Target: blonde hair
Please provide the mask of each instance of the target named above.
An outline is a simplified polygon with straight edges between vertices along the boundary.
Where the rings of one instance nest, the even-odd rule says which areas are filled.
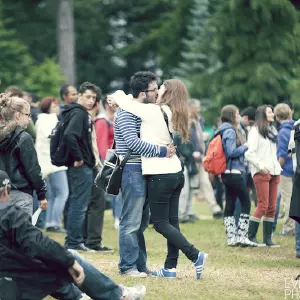
[[[188,117],[189,113],[188,106],[188,99],[189,97],[187,89],[183,82],[177,79],[172,79],[164,81],[164,85],[166,90],[162,97],[162,101],[161,104],[165,104],[169,106],[172,112],[172,123],[175,130],[179,132],[182,136],[184,142],[188,141],[189,135],[189,123]]]
[[[22,113],[25,107],[28,107],[29,105],[27,101],[21,98],[13,96],[12,97],[10,93],[4,93],[0,94],[0,121],[5,123],[10,121],[14,121],[15,119],[15,113],[18,112]]]
[[[277,118],[282,121],[283,120],[290,120],[292,116],[292,112],[290,108],[287,104],[283,103],[280,103],[275,106],[274,112]]]

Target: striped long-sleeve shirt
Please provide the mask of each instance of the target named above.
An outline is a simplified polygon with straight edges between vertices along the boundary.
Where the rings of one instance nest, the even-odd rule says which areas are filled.
[[[125,155],[130,148],[132,151],[130,158],[127,163],[127,165],[131,165],[132,167],[136,167],[141,168],[141,156],[150,157],[165,157],[167,152],[167,148],[163,146],[159,146],[151,144],[141,140],[139,137],[140,133],[141,119],[138,117],[132,114],[118,108],[115,119],[114,126],[114,133],[116,144],[116,151],[118,155]]]

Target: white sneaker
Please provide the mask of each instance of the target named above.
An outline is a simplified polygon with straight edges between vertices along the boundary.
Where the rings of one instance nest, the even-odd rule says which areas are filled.
[[[121,300],[140,300],[144,299],[146,292],[146,287],[142,285],[137,285],[133,287],[127,287],[120,285],[121,289],[122,287],[123,292]]]
[[[121,273],[123,275],[132,277],[141,278],[146,278],[147,276],[148,275],[144,272],[140,272],[137,270],[136,270],[132,269],[134,270],[129,270],[125,272]]]

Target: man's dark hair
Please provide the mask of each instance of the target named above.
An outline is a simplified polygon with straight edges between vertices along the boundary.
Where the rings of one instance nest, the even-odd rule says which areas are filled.
[[[291,108],[289,109],[294,110],[294,107],[292,103],[289,99],[285,99],[285,100],[280,103],[288,104],[287,105]]]
[[[132,94],[134,98],[137,98],[141,92],[146,91],[148,88],[149,83],[150,83],[153,81],[157,81],[157,77],[154,73],[147,71],[140,71],[142,72],[138,72],[133,75],[130,80],[130,86]]]
[[[240,115],[243,117],[244,116],[248,116],[248,120],[251,121],[255,121],[256,111],[257,110],[253,107],[248,107],[242,111]]]
[[[69,91],[69,87],[72,85],[66,84],[62,86],[60,90],[60,96],[61,100],[64,100],[64,98],[62,97],[67,96],[68,96]]]
[[[85,91],[90,90],[97,94],[99,87],[98,87],[94,84],[89,82],[86,82],[82,83],[79,89],[79,93],[82,93],[80,94],[87,92]]]

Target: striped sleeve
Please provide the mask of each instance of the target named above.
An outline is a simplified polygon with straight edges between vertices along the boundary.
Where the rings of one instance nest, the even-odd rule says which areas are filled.
[[[124,139],[124,140],[130,150],[131,149],[134,153],[136,153],[146,157],[156,157],[160,155],[160,147],[143,141],[139,138],[137,134],[138,130],[137,126],[136,117],[133,115],[125,111],[121,111],[118,116],[118,126],[121,133]]]

